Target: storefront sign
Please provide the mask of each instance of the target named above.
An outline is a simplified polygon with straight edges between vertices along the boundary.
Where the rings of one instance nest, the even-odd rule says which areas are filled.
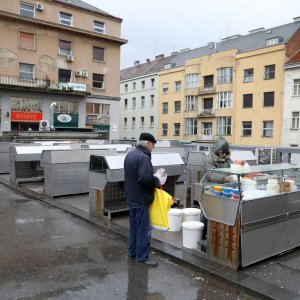
[[[98,125],[96,124],[103,125],[108,125],[110,124],[110,120],[109,116],[105,115],[86,115],[86,124],[89,125]]]
[[[40,112],[21,111],[20,111],[11,111],[11,121],[26,122],[39,122],[41,119],[42,121],[42,113]]]
[[[86,86],[85,84],[71,83],[67,83],[67,89],[71,91],[74,90],[72,91],[86,92]]]
[[[78,113],[56,113],[55,111],[54,116],[54,127],[62,127],[77,128],[78,126]]]

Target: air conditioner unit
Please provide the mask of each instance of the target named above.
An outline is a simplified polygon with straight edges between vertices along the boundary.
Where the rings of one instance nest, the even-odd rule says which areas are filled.
[[[39,125],[39,131],[50,131],[50,121],[48,120],[40,120]]]
[[[37,1],[36,8],[37,10],[42,11],[43,11],[44,7],[42,3],[38,2]]]
[[[88,77],[88,72],[84,71],[82,73],[82,77]]]
[[[82,76],[82,71],[76,70],[75,71],[75,76]]]
[[[70,55],[67,56],[67,61],[72,62],[74,61],[74,56]]]

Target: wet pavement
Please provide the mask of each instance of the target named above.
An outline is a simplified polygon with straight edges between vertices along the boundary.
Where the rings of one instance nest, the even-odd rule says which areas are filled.
[[[72,214],[39,201],[27,198],[0,184],[0,295],[0,300],[9,299],[140,299],[146,299],[259,299],[256,295],[229,283],[220,280],[198,269],[183,265],[172,259],[157,252],[152,252],[153,258],[159,261],[159,267],[150,269],[127,259],[127,239],[109,230],[90,223]]]

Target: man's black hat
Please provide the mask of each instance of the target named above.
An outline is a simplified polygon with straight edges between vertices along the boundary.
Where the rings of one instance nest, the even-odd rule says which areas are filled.
[[[151,142],[156,143],[156,141],[153,135],[149,133],[143,132],[145,133],[141,133],[139,139],[140,140],[148,141]]]

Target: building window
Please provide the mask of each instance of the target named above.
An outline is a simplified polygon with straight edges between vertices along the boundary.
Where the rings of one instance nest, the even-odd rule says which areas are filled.
[[[141,96],[141,106],[142,108],[145,107],[145,96]]]
[[[97,47],[93,47],[93,60],[104,61],[104,55],[105,49],[103,48]]]
[[[104,76],[103,74],[99,74],[93,73],[93,87],[103,89],[104,87]]]
[[[197,73],[192,73],[194,74],[189,74],[185,76],[186,86],[186,88],[195,88],[199,87],[199,74]]]
[[[94,32],[101,33],[103,33],[104,35],[105,31],[105,24],[103,22],[95,21],[94,20],[94,24],[93,28]]]
[[[24,17],[28,17],[33,18],[35,17],[35,6],[27,3],[22,3],[21,1],[20,6],[20,15]]]
[[[242,124],[242,136],[251,136],[252,134],[252,122],[250,121],[243,121]]]
[[[128,107],[128,99],[124,99],[124,109],[127,109]]]
[[[253,104],[253,94],[244,94],[243,97],[243,108],[252,108]]]
[[[35,48],[35,35],[33,34],[28,33],[20,32],[20,48],[32,50],[36,49]]]
[[[70,82],[71,76],[71,70],[63,69],[59,69],[58,72],[58,81],[63,83],[67,83]]]
[[[132,128],[135,128],[136,123],[135,119],[136,121],[135,117],[132,117]]]
[[[292,112],[292,125],[291,129],[295,129],[299,130],[299,119],[300,113],[298,112]]]
[[[72,16],[73,15],[62,12],[60,12],[59,18],[60,24],[62,24],[68,26],[72,26]]]
[[[124,117],[124,128],[127,128],[127,122],[128,122],[126,117],[125,119]]]
[[[232,108],[232,92],[218,92],[217,95],[217,107],[218,109],[223,108]]]
[[[154,95],[150,95],[150,106],[154,106]]]
[[[78,101],[71,101],[59,100],[55,100],[56,104],[57,104],[54,109],[54,112],[63,113],[77,113],[78,111]]]
[[[34,65],[30,64],[19,63],[19,74],[20,80],[33,80],[34,76]]]
[[[219,68],[218,71],[218,83],[221,84],[228,83],[232,83],[233,79],[233,68],[231,67],[228,67],[224,68]]]
[[[264,92],[264,107],[271,107],[269,106],[273,107],[274,105],[274,92]]]
[[[168,135],[168,123],[163,123],[162,126],[162,134],[163,136]]]
[[[188,135],[196,135],[197,133],[197,119],[195,118],[186,118],[185,121],[185,134]]]
[[[154,116],[150,116],[150,127],[154,127]]]
[[[262,133],[263,137],[272,137],[273,135],[273,121],[263,121],[263,131]]]
[[[140,124],[141,128],[144,128],[144,117],[141,117],[140,119],[140,123],[141,125]]]
[[[231,117],[218,117],[217,120],[217,135],[231,135]]]
[[[165,93],[163,94],[168,93],[168,83],[163,83],[162,88],[162,92]]]
[[[268,65],[264,67],[264,79],[267,80],[274,79],[275,77],[275,64],[271,65]]]
[[[179,136],[180,134],[180,123],[174,123],[174,134],[175,136]]]
[[[86,102],[86,113],[89,114],[95,114],[99,115],[99,114],[108,116],[109,114],[109,109],[110,105],[109,104],[105,104],[95,103],[88,102],[87,104]]]
[[[244,69],[244,73],[243,82],[251,82],[253,81],[254,69],[252,68],[248,68],[250,69]]]
[[[300,79],[294,79],[293,88],[293,95],[296,96],[300,96]]]
[[[174,112],[177,113],[181,112],[181,101],[175,101],[174,104]]]
[[[145,80],[141,81],[141,88],[144,89],[145,89],[145,81],[143,81]]]
[[[186,110],[189,111],[194,110],[198,110],[198,96],[194,95],[189,95],[191,96],[186,96]]]
[[[155,87],[155,79],[153,78],[151,78],[151,87]]]
[[[132,98],[132,108],[135,109],[136,107],[136,98],[134,98],[136,97]]]
[[[133,81],[132,85],[134,92],[136,89],[136,83],[134,82]]]
[[[175,92],[180,92],[181,90],[181,81],[175,81]]]
[[[10,98],[11,106],[11,111],[41,111],[41,107],[42,99],[28,98],[20,97],[22,98],[16,97],[12,97]]]
[[[209,91],[213,90],[214,78],[214,76],[212,75],[207,75],[209,76],[205,76],[203,77],[204,81],[204,91]]]
[[[163,102],[162,105],[162,113],[164,114],[168,114],[168,102]]]
[[[67,41],[59,40],[59,54],[62,55],[70,55],[72,54],[71,45],[72,45],[71,42]]]
[[[128,92],[128,84],[125,84],[124,87],[124,92]]]

